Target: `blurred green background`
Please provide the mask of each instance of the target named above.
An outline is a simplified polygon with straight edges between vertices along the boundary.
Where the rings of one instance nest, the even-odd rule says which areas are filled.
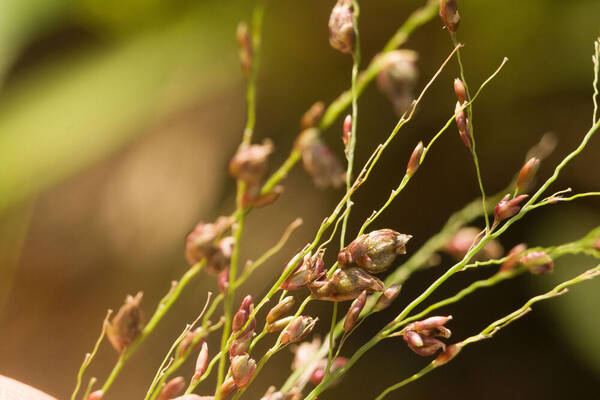
[[[118,308],[128,292],[145,291],[144,307],[148,316],[173,279],[184,273],[183,238],[200,219],[211,220],[232,210],[234,186],[225,169],[239,139],[244,121],[244,83],[239,70],[234,33],[238,21],[249,17],[253,2],[225,0],[1,0],[0,5],[0,373],[22,380],[63,399],[71,393],[78,367],[95,340],[106,308]],[[557,150],[542,166],[539,176],[548,177],[554,164],[575,147],[591,123],[592,42],[600,33],[600,0],[510,0],[499,2],[459,0],[462,20],[458,38],[465,43],[464,58],[470,85],[479,85],[506,56],[511,60],[474,106],[478,147],[486,189],[492,194],[505,186],[523,162],[526,152],[545,132],[554,131],[560,141]],[[600,382],[599,299],[597,281],[573,289],[569,295],[536,307],[536,311],[501,333],[492,341],[476,345],[449,366],[404,389],[405,398],[562,399],[597,394]],[[296,137],[300,115],[316,100],[330,101],[349,86],[351,60],[328,47],[327,21],[334,0],[269,1],[264,26],[264,50],[259,77],[257,139],[272,137],[277,149],[272,165],[280,164]],[[415,179],[375,225],[414,234],[408,250],[414,250],[441,227],[448,215],[478,194],[470,157],[452,128],[436,145]],[[253,259],[278,239],[286,224],[299,216],[306,221],[282,252],[257,273],[242,289],[257,296],[263,295],[286,261],[305,244],[340,196],[340,192],[316,190],[299,167],[286,179],[286,193],[274,206],[250,214],[242,258]],[[350,227],[352,233],[398,182],[415,143],[432,137],[452,113],[455,100],[450,86],[458,68],[453,62],[433,86],[412,122],[397,137],[365,188],[357,194]],[[561,259],[553,276],[520,278],[477,294],[447,311],[456,317],[450,325],[458,341],[522,304],[528,298],[594,264],[593,260],[572,257]],[[216,289],[214,278],[202,274],[122,373],[109,398],[141,398],[171,342],[201,309],[207,291]],[[536,211],[502,238],[506,249],[524,240],[531,245],[550,245],[578,238],[600,223],[600,202],[592,199]],[[369,398],[426,364],[398,340],[372,350],[326,398]],[[362,1],[360,24],[364,60],[369,60],[411,12],[425,1]],[[385,139],[397,120],[387,100],[372,85],[360,99],[358,162],[362,164],[377,144]],[[420,52],[421,88],[452,48],[437,18],[413,35],[405,47]],[[600,139],[594,138],[585,152],[569,166],[553,189],[571,187],[577,192],[600,188]],[[443,257],[441,266],[414,275],[390,312],[365,324],[344,350],[349,354],[452,262]],[[246,395],[258,399],[270,384],[280,385],[288,374],[292,354],[284,350]],[[90,371],[102,381],[117,357],[105,343]],[[486,271],[458,276],[438,296],[447,295]],[[340,121],[325,136],[341,157]],[[327,320],[330,304],[311,304],[309,311]],[[218,345],[217,334],[208,342],[213,354]],[[327,322],[317,329],[323,335]]]

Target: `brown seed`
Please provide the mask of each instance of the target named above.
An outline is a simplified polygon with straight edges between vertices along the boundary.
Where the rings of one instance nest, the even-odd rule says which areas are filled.
[[[333,48],[343,53],[349,54],[353,53],[355,45],[354,12],[351,0],[338,0],[331,13],[329,21],[329,42]]]
[[[140,306],[142,301],[143,293],[139,291],[135,297],[128,295],[124,303],[121,307],[116,315],[108,325],[106,333],[109,340],[115,349],[121,353],[132,343],[138,338],[142,331],[143,327],[143,314]]]

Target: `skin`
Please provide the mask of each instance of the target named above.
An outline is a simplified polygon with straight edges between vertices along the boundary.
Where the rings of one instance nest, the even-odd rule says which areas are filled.
[[[9,378],[0,375],[0,399],[5,400],[55,400],[57,399],[44,393],[30,386]]]

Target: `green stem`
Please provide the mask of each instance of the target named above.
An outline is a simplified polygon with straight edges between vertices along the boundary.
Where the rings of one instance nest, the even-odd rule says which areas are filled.
[[[391,392],[396,390],[402,387],[411,382],[420,378],[426,374],[432,371],[435,367],[433,361],[424,368],[410,377],[396,384],[389,387],[385,390],[378,396],[374,400],[381,400],[385,397]]]
[[[351,131],[347,151],[346,150],[348,165],[346,175],[346,190],[349,191],[352,184],[352,177],[356,144],[357,140],[357,125],[358,107],[357,103],[358,97],[357,80],[361,57],[359,29],[358,28],[359,8],[358,1],[353,0],[353,23],[355,38],[355,42],[353,56],[353,62],[351,78],[352,112],[352,118]],[[346,208],[348,212],[344,214],[343,219],[340,236],[340,249],[345,246],[345,237],[350,213],[351,199],[349,196],[346,202]]]

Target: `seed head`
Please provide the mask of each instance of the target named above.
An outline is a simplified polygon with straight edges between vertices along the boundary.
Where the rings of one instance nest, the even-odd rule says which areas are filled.
[[[458,101],[455,108],[455,113],[457,113],[455,117],[455,122],[456,122],[460,137],[464,144],[468,149],[472,149],[472,144],[470,130],[470,126],[469,121],[464,110],[461,110],[462,105]]]
[[[306,341],[298,344],[291,349],[294,354],[294,359],[292,365],[292,370],[296,371],[297,370],[304,367],[314,359],[321,345],[321,342],[319,338],[315,338],[310,342]]]
[[[355,45],[354,14],[353,6],[351,0],[338,0],[331,13],[329,21],[329,42],[333,48],[343,53],[349,54],[353,53]]]
[[[303,166],[305,170],[313,179],[315,185],[320,188],[332,187],[337,188],[344,184],[345,180],[345,173],[340,162],[324,141],[320,137],[320,132],[315,127],[304,131],[300,134],[295,144],[295,150],[301,154]]]
[[[352,115],[348,114],[345,118],[343,122],[343,133],[342,137],[344,145],[347,148],[349,144],[351,135],[352,133]]]
[[[199,353],[196,361],[194,375],[193,379],[199,379],[206,371],[209,363],[208,346],[206,342],[203,342]]]
[[[185,379],[182,377],[176,377],[167,382],[163,387],[158,395],[157,400],[169,400],[173,399],[184,389],[185,385]]]
[[[304,114],[301,119],[301,129],[304,130],[315,127],[319,124],[325,110],[325,106],[322,101],[318,101],[311,106]]]
[[[443,250],[453,257],[458,260],[462,259],[472,247],[477,245],[481,239],[480,229],[475,227],[465,227],[460,229],[446,245]],[[487,260],[500,257],[504,253],[504,249],[498,240],[494,239],[488,241],[481,251],[476,254],[474,258],[479,261]]]
[[[222,293],[226,293],[228,289],[229,285],[229,268],[225,268],[224,270],[219,273],[217,281],[219,288],[220,292]]]
[[[266,323],[272,323],[289,313],[295,304],[295,300],[293,296],[287,296],[278,304],[271,309],[268,314],[266,318]]]
[[[407,166],[406,171],[406,175],[411,178],[416,172],[421,164],[421,160],[424,150],[423,142],[421,140],[414,149]]]
[[[235,382],[233,378],[229,376],[223,383],[220,388],[220,399],[224,399],[228,397],[235,391],[237,387]]]
[[[312,331],[318,319],[307,316],[299,316],[294,319],[285,329],[281,335],[281,343],[284,344],[300,342],[309,335]]]
[[[449,32],[453,33],[457,31],[459,24],[460,20],[460,16],[458,12],[456,0],[439,0],[439,15],[443,24]]]
[[[324,271],[323,251],[319,251],[313,256],[309,253],[305,255],[302,262],[281,286],[282,289],[287,290],[296,290],[305,287],[310,283],[322,275]],[[291,266],[294,259],[285,267],[284,272]]]
[[[215,223],[206,223],[202,222],[198,223],[192,232],[187,236],[186,243],[186,257],[191,266],[206,258],[210,258],[216,251],[214,244],[214,241],[230,227],[233,221],[230,217],[219,217]]]
[[[247,295],[243,300],[238,310],[234,316],[232,322],[232,331],[235,333],[239,331],[244,327],[247,322],[250,315],[254,310],[254,306],[252,302],[252,295]],[[256,324],[255,318],[253,319],[246,331],[254,331]]]
[[[509,271],[513,270],[518,263],[520,258],[527,249],[527,244],[522,243],[515,246],[510,250],[508,254],[505,262],[500,266],[500,271]]]
[[[244,182],[249,186],[256,186],[263,178],[268,170],[268,159],[273,151],[273,146],[271,140],[265,140],[262,145],[255,144],[242,146],[233,157],[229,164],[229,173],[235,178]]]
[[[256,364],[255,360],[251,359],[248,354],[242,354],[244,355],[239,355],[233,358],[231,362],[231,374],[234,380],[236,386],[240,389],[245,388],[249,383],[256,370]]]
[[[381,311],[389,307],[393,301],[397,298],[399,294],[401,289],[401,285],[395,284],[387,288],[378,299],[374,307],[374,311],[377,312]]]
[[[554,264],[552,258],[546,253],[542,251],[535,251],[526,254],[520,258],[519,263],[525,267],[533,274],[539,275],[540,274],[547,274],[553,271]]]
[[[312,384],[316,385],[320,384],[323,379],[325,375],[325,371],[327,366],[327,360],[324,359],[320,364],[312,373],[309,379]],[[336,371],[344,366],[348,361],[348,359],[343,357],[336,357],[333,361],[330,370],[330,375]]]
[[[217,275],[222,272],[229,267],[233,250],[235,243],[235,238],[232,236],[230,236],[220,239],[213,249],[212,253],[207,257],[207,261],[205,267],[207,271],[213,275]]]
[[[251,39],[250,29],[246,23],[242,21],[238,25],[236,35],[236,37],[239,49],[239,58],[243,73],[247,77],[249,77],[251,73],[253,57],[253,51]]]
[[[355,266],[351,266],[336,270],[329,280],[317,281],[311,283],[310,288],[313,296],[318,299],[338,302],[356,299],[365,289],[368,294],[384,291],[385,287],[382,281],[366,272],[360,268]]]
[[[421,321],[413,322],[406,326],[403,333],[403,337],[409,348],[418,355],[427,357],[433,355],[440,349],[445,350],[445,344],[435,337],[449,338],[451,334],[450,330],[443,325],[453,318],[450,316],[445,317],[441,316],[434,316]]]
[[[454,90],[459,103],[459,104],[463,104],[468,101],[467,96],[466,87],[464,83],[460,78],[456,78],[454,81]]]
[[[355,265],[370,273],[376,274],[385,271],[391,266],[397,255],[406,253],[406,244],[413,236],[399,233],[390,229],[382,229],[362,235],[353,241],[338,253],[338,261],[342,266]]]
[[[140,306],[143,296],[143,292],[138,292],[135,297],[128,295],[124,303],[121,307],[116,315],[108,325],[106,333],[109,340],[115,349],[121,353],[132,343],[138,338],[142,331],[143,327],[143,314]]]
[[[231,345],[229,349],[229,354],[231,360],[236,356],[248,353],[251,343],[255,335],[254,329],[243,333],[234,340]]]
[[[452,360],[460,352],[463,347],[461,343],[457,343],[449,346],[441,353],[438,355],[434,361],[436,367],[443,365]]]
[[[188,351],[192,352],[200,349],[204,340],[208,337],[208,332],[202,327],[198,327],[192,331],[187,334],[180,343],[177,348],[177,355],[180,357],[187,353]]]
[[[258,184],[253,186],[248,186],[245,191],[242,200],[242,205],[245,207],[263,208],[264,207],[272,204],[277,201],[284,191],[284,187],[281,185],[277,185],[267,193],[263,194],[259,193],[261,188]]]
[[[529,185],[531,184],[539,167],[540,161],[537,157],[533,157],[526,162],[520,171],[517,181],[516,186],[517,191],[526,190]]]
[[[367,292],[365,289],[353,302],[350,307],[346,315],[343,328],[345,332],[349,332],[355,326],[358,319],[364,307],[366,302]]]
[[[267,333],[272,333],[281,331],[288,326],[289,323],[293,321],[295,317],[293,316],[288,316],[282,318],[278,320],[276,320],[270,323],[267,323],[266,328]]]
[[[418,58],[418,54],[410,50],[394,50],[379,57],[376,62],[380,65],[380,71],[377,76],[377,85],[379,89],[389,100],[393,104],[396,115],[401,116],[410,109],[414,98],[414,92],[419,76],[419,72],[416,65]]]
[[[522,203],[529,195],[520,195],[516,197],[511,199],[511,195],[507,194],[497,205],[494,210],[494,216],[496,221],[501,221],[510,218],[518,213],[521,209],[520,203]]]

